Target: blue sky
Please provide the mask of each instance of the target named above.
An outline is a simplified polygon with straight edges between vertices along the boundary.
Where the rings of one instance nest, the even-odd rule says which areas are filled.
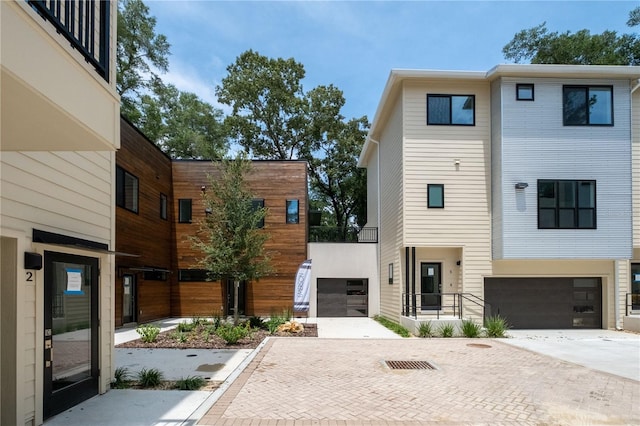
[[[307,74],[303,82],[305,92],[317,86],[333,84],[344,92],[346,104],[341,113],[348,118],[366,115],[372,120],[389,73],[394,68],[486,71],[498,64],[507,63],[502,54],[502,48],[519,30],[530,28],[546,21],[549,31],[572,32],[585,28],[594,33],[610,30],[627,33],[640,31],[626,26],[629,11],[640,5],[640,1],[238,1],[189,0],[175,1],[146,0],[151,15],[157,18],[156,32],[165,34],[171,45],[170,70],[163,78],[181,89],[194,92],[207,101],[226,110],[215,100],[214,89],[226,75],[226,68],[244,51],[252,49],[268,57],[293,58],[304,65]]]

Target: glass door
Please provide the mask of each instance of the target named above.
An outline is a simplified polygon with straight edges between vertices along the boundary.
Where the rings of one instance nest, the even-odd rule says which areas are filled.
[[[130,274],[123,275],[123,324],[131,323],[136,321],[135,314],[136,310],[135,303],[136,288],[135,287],[135,276]]]
[[[43,399],[44,419],[61,412],[98,393],[98,258],[93,258],[45,251],[45,289],[44,293],[45,307],[44,330],[44,394]]]
[[[441,263],[421,263],[421,310],[437,310],[441,309]]]

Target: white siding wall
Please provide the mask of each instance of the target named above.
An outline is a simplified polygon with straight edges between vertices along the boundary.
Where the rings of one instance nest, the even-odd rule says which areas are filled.
[[[492,257],[499,259],[503,257],[503,242],[502,238],[503,230],[503,210],[501,207],[503,202],[502,191],[502,165],[501,161],[502,153],[502,114],[501,81],[498,80],[491,83],[491,189],[491,193],[492,201],[491,205],[492,217]]]
[[[629,258],[631,254],[631,197],[630,88],[627,81],[535,79],[518,79],[518,83],[535,83],[535,102],[515,101],[515,79],[504,79],[502,83],[502,141],[501,166],[502,204],[494,207],[502,209],[502,227],[495,230],[503,232],[494,239],[503,243],[502,259],[543,258]],[[597,230],[538,230],[537,225],[537,179],[567,179],[596,180],[597,204]],[[564,84],[593,84],[614,86],[614,127],[580,126],[562,126],[562,88]],[[528,182],[529,188],[515,192],[515,182]]]
[[[491,272],[490,193],[490,139],[491,135],[490,118],[490,87],[488,82],[433,81],[426,83],[408,83],[404,90],[405,130],[404,168],[405,172],[405,197],[404,245],[411,247],[462,247],[462,291],[469,292],[482,296],[483,277]],[[426,99],[428,93],[475,95],[475,126],[426,126]],[[444,184],[445,209],[427,209],[427,187],[429,183]],[[461,164],[455,165],[457,159]]]
[[[640,88],[633,93],[632,110],[632,133],[633,137],[632,142],[632,168],[633,190],[632,194],[633,202],[633,245],[634,249],[640,249]],[[634,256],[635,260],[639,258]]]

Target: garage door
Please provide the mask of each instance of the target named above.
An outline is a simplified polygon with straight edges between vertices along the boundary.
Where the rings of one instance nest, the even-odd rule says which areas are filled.
[[[317,281],[317,308],[319,317],[343,317],[368,316],[368,279],[349,279],[319,278]]]
[[[506,319],[511,327],[515,329],[560,329],[583,328],[602,328],[602,294],[600,278],[563,278],[485,278],[485,300],[488,305],[487,315],[500,315]]]

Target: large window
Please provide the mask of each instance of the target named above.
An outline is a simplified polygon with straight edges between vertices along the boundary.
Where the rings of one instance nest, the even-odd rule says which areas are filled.
[[[563,122],[565,126],[600,125],[605,126],[609,126],[613,125],[613,91],[611,86],[563,86]]]
[[[427,125],[466,125],[471,126],[475,125],[475,95],[455,95],[427,94]]]
[[[252,202],[252,206],[254,210],[255,211],[261,208],[264,208],[264,199],[253,199]],[[264,218],[258,223],[257,227],[260,228],[264,228]]]
[[[179,223],[191,223],[192,219],[192,199],[179,199]]]
[[[596,229],[596,182],[579,180],[538,180],[538,228],[543,229]]]
[[[286,200],[286,224],[299,224],[299,200]]]
[[[133,212],[138,213],[138,178],[123,169],[119,165],[116,168],[116,202],[117,206],[122,207]]]

